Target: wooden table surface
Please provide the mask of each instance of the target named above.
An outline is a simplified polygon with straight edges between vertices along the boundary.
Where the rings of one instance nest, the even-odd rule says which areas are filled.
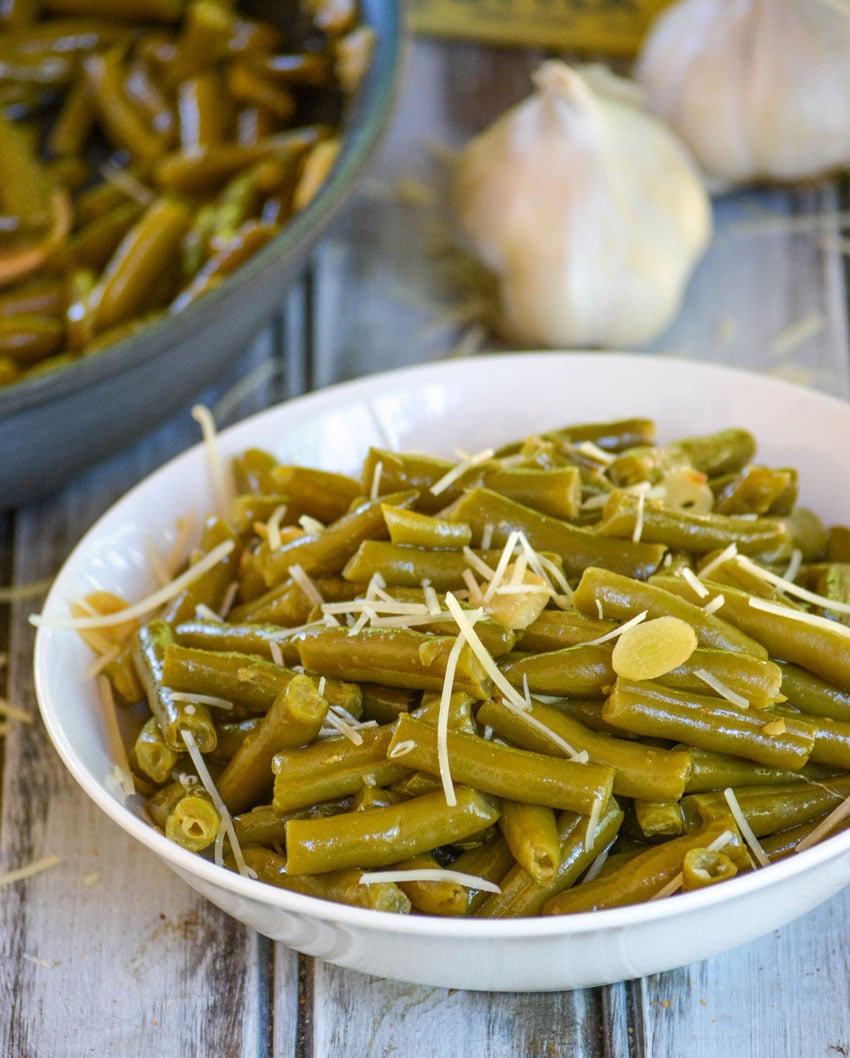
[[[15,1058],[282,1056],[286,1058],[390,1058],[672,1056],[775,1058],[781,1054],[815,1058],[850,1054],[850,889],[801,920],[739,949],[669,973],[598,989],[537,995],[463,993],[375,979],[304,958],[242,927],[199,896],[94,808],[64,770],[38,719],[31,670],[33,633],[26,616],[40,605],[38,595],[1,608],[9,700],[32,719],[10,721],[2,749],[1,873],[53,854],[59,865],[0,891],[0,1055]],[[200,398],[215,410],[221,426],[300,391],[379,370],[494,346],[453,284],[440,199],[447,153],[524,94],[539,55],[419,40],[409,51],[404,86],[392,129],[361,193],[315,253],[305,278],[282,302],[281,315],[229,375]],[[786,377],[845,398],[850,396],[847,297],[840,187],[802,191],[751,191],[717,202],[715,243],[691,284],[681,316],[652,350],[737,365]],[[76,480],[58,494],[0,517],[0,578],[19,587],[49,579],[93,520],[135,482],[198,437],[187,409],[149,439]]]

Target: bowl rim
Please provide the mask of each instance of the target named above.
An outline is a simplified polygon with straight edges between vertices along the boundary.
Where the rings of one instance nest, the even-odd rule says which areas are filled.
[[[55,714],[47,687],[50,628],[37,628],[33,660],[34,680],[39,709],[52,743],[76,781],[111,820],[178,871],[238,896],[312,921],[327,921],[356,930],[477,941],[518,940],[624,930],[732,902],[757,890],[767,891],[800,873],[819,866],[850,852],[850,830],[838,833],[809,849],[715,885],[676,894],[675,900],[648,901],[621,907],[562,915],[507,919],[469,919],[422,915],[401,915],[326,901],[245,877],[176,845],[103,788],[79,760]],[[648,371],[680,371],[697,379],[711,377],[732,384],[746,379],[766,390],[809,399],[850,412],[849,401],[781,379],[736,367],[657,354],[610,351],[546,351],[480,354],[398,368],[339,383],[276,404],[226,427],[219,436],[223,444],[263,420],[297,412],[318,412],[403,383],[418,384],[471,371],[485,375],[495,363],[520,366],[532,371],[553,363],[574,364],[580,359],[605,362],[607,367],[642,361]],[[80,539],[58,573],[41,609],[45,614],[65,605],[61,581],[66,573],[102,531],[102,526],[126,503],[178,469],[179,465],[205,459],[204,443],[200,441],[163,464],[110,506]]]
[[[375,22],[374,13],[379,10],[384,23],[376,34],[376,43],[368,73],[356,94],[346,102],[345,121],[354,126],[345,134],[338,160],[315,197],[264,246],[218,286],[177,313],[158,316],[135,333],[124,336],[101,351],[63,367],[0,388],[0,419],[29,411],[92,386],[94,382],[106,381],[161,354],[164,340],[176,348],[221,301],[250,286],[305,239],[317,240],[336,216],[362,171],[384,138],[400,90],[404,66],[404,52],[408,36],[408,14],[403,0],[363,0],[373,10],[369,25]],[[139,350],[137,340],[141,334],[150,335],[149,345]]]

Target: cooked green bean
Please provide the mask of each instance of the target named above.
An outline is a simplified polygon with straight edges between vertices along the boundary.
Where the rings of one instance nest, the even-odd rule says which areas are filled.
[[[273,791],[272,759],[277,752],[309,743],[317,736],[325,720],[328,709],[328,702],[318,691],[314,682],[307,676],[296,674],[277,696],[255,731],[251,732],[228,763],[218,780],[218,790],[225,805],[232,812],[242,811],[254,804],[266,801]]]
[[[452,779],[495,796],[589,814],[598,803],[606,801],[612,790],[613,770],[602,765],[586,764],[495,743],[487,739],[457,731],[448,731],[447,740]],[[402,715],[396,722],[387,750],[387,757],[436,776],[440,774],[436,728],[407,715]]]
[[[738,869],[732,859],[723,852],[700,848],[689,850],[684,856],[682,871],[682,890],[687,891],[702,888],[733,877],[737,874]]]
[[[615,796],[634,797],[658,801],[677,800],[684,793],[691,770],[691,753],[688,749],[668,750],[595,732],[558,708],[535,701],[527,714],[578,752],[586,751],[592,763],[613,769],[613,791]],[[479,723],[490,726],[496,735],[517,746],[543,753],[561,755],[564,751],[545,732],[530,724],[524,715],[495,700],[490,700],[482,704],[478,712]]]
[[[611,644],[596,645],[578,644],[562,649],[539,654],[516,654],[500,660],[500,669],[511,684],[518,688],[528,687],[530,693],[570,697],[602,697],[616,678],[611,662]]]
[[[623,812],[613,799],[608,802],[593,833],[588,832],[591,825],[590,817],[568,812],[560,813],[557,822],[559,845],[559,866],[554,876],[544,882],[536,880],[518,863],[500,881],[500,894],[487,895],[475,912],[476,917],[527,917],[540,914],[547,902],[571,887],[594,861],[609,847],[616,836],[623,818]]]
[[[647,736],[664,738],[705,749],[742,757],[770,767],[795,769],[803,766],[808,760],[814,744],[814,736],[808,725],[796,720],[782,720],[781,730],[774,729],[764,711],[748,711],[722,699],[674,690],[654,681],[632,682],[619,679],[602,710],[603,719],[608,723]]]
[[[321,819],[291,820],[286,826],[287,871],[289,875],[315,874],[355,867],[374,868],[388,866],[408,857],[419,855],[434,848],[461,840],[481,831],[498,820],[499,812],[496,801],[475,790],[457,787],[455,805],[448,805],[440,791],[394,805],[365,812]]]
[[[500,803],[499,827],[517,863],[540,885],[544,885],[555,877],[560,865],[560,844],[555,812],[550,807],[503,799]]]
[[[631,858],[621,868],[569,889],[547,901],[542,908],[542,914],[565,914],[628,905],[655,897],[682,872],[684,859],[691,849],[707,847],[728,832],[729,840],[723,845],[723,852],[737,865],[747,868],[747,855],[733,818],[729,814],[712,820],[690,833],[650,847]]]
[[[320,874],[294,874],[285,859],[273,850],[262,847],[249,845],[242,849],[246,864],[264,882],[307,895],[348,905],[401,914],[409,913],[411,907],[410,900],[395,883],[387,882],[365,885],[360,882],[362,871],[357,869],[333,871]]]
[[[409,769],[403,764],[387,759],[387,752],[394,730],[392,725],[359,730],[359,743],[342,736],[323,739],[305,747],[278,752],[273,758],[274,786],[273,804],[276,811],[283,812],[354,794],[364,785],[387,786],[407,775]]]
[[[185,794],[170,811],[165,823],[165,833],[168,838],[191,851],[198,852],[208,847],[214,842],[221,822],[219,814],[206,791],[200,789]]]

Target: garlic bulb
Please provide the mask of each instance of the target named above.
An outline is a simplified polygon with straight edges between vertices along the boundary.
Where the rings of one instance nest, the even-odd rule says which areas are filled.
[[[500,277],[504,325],[512,341],[547,347],[634,347],[660,335],[678,311],[686,284],[711,235],[711,206],[691,160],[673,137],[659,122],[628,101],[628,94],[592,82],[562,62],[546,61],[534,76],[536,94],[509,110],[461,151],[451,184],[454,214],[477,256]]]
[[[636,66],[636,75],[647,94],[647,108],[671,124],[716,186],[733,185],[760,179],[791,181],[810,178],[850,164],[850,123],[847,119],[847,102],[850,97],[850,4],[845,0],[683,0],[663,12],[650,31]]]

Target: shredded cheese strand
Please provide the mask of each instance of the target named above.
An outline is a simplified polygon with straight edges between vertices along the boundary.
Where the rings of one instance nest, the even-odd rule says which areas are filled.
[[[708,579],[715,570],[738,555],[737,547],[735,543],[729,545],[699,571],[698,575],[701,580]]]
[[[850,797],[846,798],[834,809],[807,835],[800,840],[794,848],[794,852],[802,852],[816,844],[850,815]]]
[[[105,725],[110,754],[115,761],[120,774],[120,785],[125,798],[129,798],[135,794],[135,786],[123,739],[119,728],[114,699],[110,682],[104,675],[97,675],[97,687]]]
[[[688,567],[683,567],[678,573],[690,586],[697,595],[702,599],[707,598],[710,594],[709,589],[705,586],[697,575]]]
[[[438,769],[444,793],[446,804],[452,808],[457,802],[450,766],[447,739],[451,697],[457,665],[465,640],[462,629],[452,644],[448,657],[438,710],[437,725],[437,741]]]
[[[192,416],[200,426],[205,447],[210,478],[216,508],[221,517],[226,519],[230,513],[231,499],[231,492],[218,447],[217,440],[217,432],[214,419],[209,409],[203,405],[199,404],[190,409]]]
[[[12,870],[0,875],[0,887],[2,887],[33,876],[43,871],[57,866],[61,861],[59,857],[55,855],[49,855],[42,858],[20,868]]]
[[[464,458],[433,484],[429,490],[433,496],[440,495],[469,470],[493,457],[494,451],[491,447],[474,454],[466,454]]]
[[[365,885],[385,883],[423,882],[436,882],[445,881],[454,882],[466,888],[500,894],[501,889],[498,885],[482,877],[448,869],[434,868],[416,868],[416,869],[364,872],[359,879],[360,883]]]
[[[842,636],[850,638],[850,627],[829,619],[783,605],[755,596],[748,597],[748,603],[752,608],[800,623],[809,624],[820,629],[834,632]]]
[[[112,626],[146,615],[172,599],[201,576],[216,565],[232,551],[235,545],[231,539],[218,545],[182,574],[168,584],[135,603],[121,610],[110,613],[79,617],[49,618],[41,614],[30,614],[28,619],[30,623],[37,627],[47,627],[65,629],[88,629]]]
[[[763,580],[781,589],[788,594],[795,596],[807,602],[838,613],[850,614],[850,604],[835,600],[821,594],[810,591],[790,580],[773,573],[754,562],[747,557],[739,554],[736,558],[737,563],[744,569]]]
[[[445,599],[447,607],[455,620],[461,633],[493,682],[507,701],[525,713],[527,707],[523,697],[508,681],[504,675],[498,668],[453,594],[448,592]]]
[[[770,860],[755,835],[740,806],[734,791],[731,787],[727,787],[723,792],[726,801],[743,837],[759,864],[764,867],[769,864]]]
[[[678,891],[681,887],[683,882],[683,872],[678,872],[664,887],[650,897],[649,900],[654,900],[667,897]],[[729,830],[725,830],[712,842],[707,847],[708,851],[719,851],[727,845],[734,837],[733,833]]]
[[[719,695],[726,700],[742,709],[749,709],[750,703],[748,699],[731,688],[721,680],[709,672],[702,668],[694,671],[694,675],[700,679],[715,691]]]
[[[211,798],[216,809],[225,827],[228,836],[239,873],[244,876],[255,878],[256,874],[245,862],[235,829],[232,818],[217,789],[191,731],[183,728],[180,733],[198,774],[200,781]]]
[[[299,563],[295,563],[289,566],[288,571],[289,575],[301,590],[307,599],[316,606],[322,606],[325,601],[315,583]]]

